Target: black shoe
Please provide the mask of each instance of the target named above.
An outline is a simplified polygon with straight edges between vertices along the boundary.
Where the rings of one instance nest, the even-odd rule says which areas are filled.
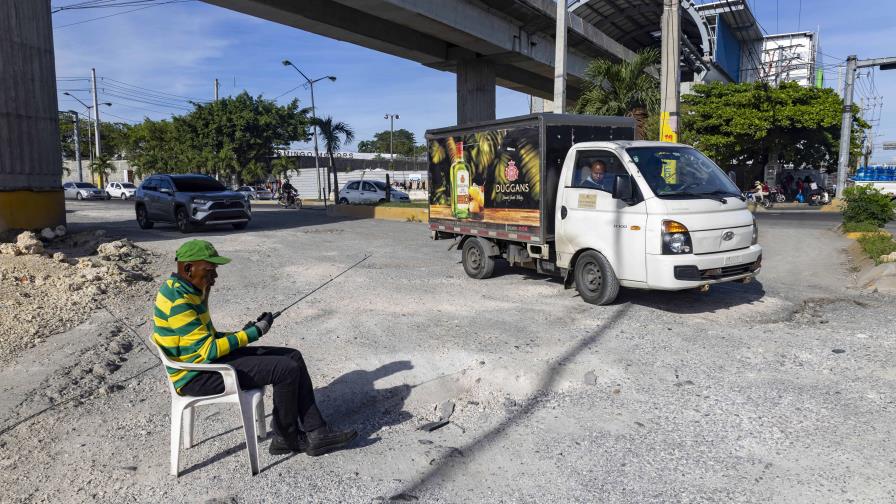
[[[273,438],[269,446],[269,453],[273,455],[281,455],[291,453],[304,453],[308,448],[308,439],[304,433],[300,432],[296,441],[292,442],[281,436],[274,434]]]
[[[357,437],[358,433],[354,430],[340,431],[332,431],[329,427],[325,426],[308,433],[308,446],[306,453],[311,456],[320,456],[335,451],[344,447]]]

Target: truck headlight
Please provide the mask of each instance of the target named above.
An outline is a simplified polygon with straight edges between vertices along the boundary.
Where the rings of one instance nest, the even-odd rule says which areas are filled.
[[[753,224],[752,235],[751,243],[752,245],[756,245],[758,243],[759,231],[758,227],[758,223],[754,216],[753,220]]]
[[[662,232],[662,253],[666,255],[683,254],[688,254],[692,252],[692,244],[690,235],[688,229],[682,224],[676,221],[667,220],[662,223],[663,234]]]
[[[192,201],[194,204],[199,205],[204,205],[209,203],[209,200],[205,199],[198,198],[194,198]]]

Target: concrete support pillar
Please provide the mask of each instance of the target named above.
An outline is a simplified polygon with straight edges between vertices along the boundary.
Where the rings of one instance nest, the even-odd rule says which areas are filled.
[[[496,119],[496,79],[495,66],[493,62],[475,59],[458,60],[457,67],[457,118],[458,124],[463,124]]]
[[[65,208],[61,186],[62,164],[59,136],[54,53],[50,0],[2,0],[0,4],[0,231],[19,228],[41,228],[65,223]]]

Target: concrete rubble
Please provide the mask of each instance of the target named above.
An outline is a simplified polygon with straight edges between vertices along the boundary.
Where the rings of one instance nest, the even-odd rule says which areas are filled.
[[[152,269],[153,259],[151,254],[127,239],[108,241],[103,232],[86,232],[69,234],[63,225],[54,229],[44,228],[39,235],[29,231],[19,234],[14,243],[0,243],[0,361],[11,359],[19,352],[54,334],[64,331],[81,323],[100,305],[115,305],[134,295],[146,298],[155,285]]]

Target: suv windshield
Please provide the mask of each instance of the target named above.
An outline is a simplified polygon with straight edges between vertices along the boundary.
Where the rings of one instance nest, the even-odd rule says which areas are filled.
[[[701,198],[717,199],[728,196],[741,198],[742,194],[738,188],[715,163],[694,148],[675,146],[658,146],[654,147],[632,147],[625,150],[635,163],[656,196],[669,199],[676,198],[694,199]]]
[[[76,184],[75,182],[76,187],[85,189],[96,188],[96,186],[90,183],[77,182]]]
[[[223,184],[210,177],[197,176],[195,177],[181,177],[173,178],[174,183],[177,191],[182,192],[210,192],[227,191]]]
[[[122,188],[128,189],[135,188],[134,184],[125,182],[120,184]]]

